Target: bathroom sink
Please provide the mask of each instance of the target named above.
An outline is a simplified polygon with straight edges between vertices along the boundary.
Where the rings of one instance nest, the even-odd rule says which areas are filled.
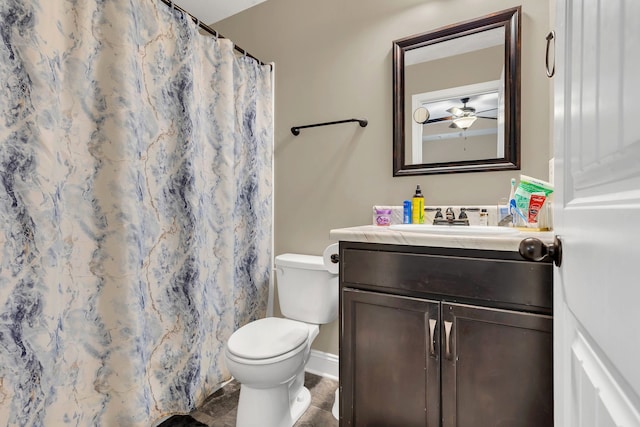
[[[476,226],[472,225],[468,226],[461,226],[457,225],[453,226],[445,225],[417,224],[393,224],[388,227],[393,230],[400,231],[415,232],[429,234],[454,235],[483,235],[487,236],[494,235],[507,235],[519,233],[519,230],[510,227],[488,226]]]

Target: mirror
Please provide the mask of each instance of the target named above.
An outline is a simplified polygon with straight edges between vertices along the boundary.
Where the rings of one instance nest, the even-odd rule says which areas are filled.
[[[393,41],[393,122],[394,130],[393,153],[394,163],[393,176],[520,169],[520,6],[477,19],[456,24],[425,33]]]

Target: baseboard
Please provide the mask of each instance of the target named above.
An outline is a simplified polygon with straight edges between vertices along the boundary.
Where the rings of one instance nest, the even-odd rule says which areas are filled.
[[[334,380],[338,380],[339,372],[339,357],[336,355],[312,349],[310,353],[310,357],[305,369],[308,372],[317,375],[329,378]]]

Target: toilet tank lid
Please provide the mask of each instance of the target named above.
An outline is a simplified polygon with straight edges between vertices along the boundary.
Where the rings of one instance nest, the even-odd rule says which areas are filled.
[[[278,267],[290,267],[314,270],[326,270],[322,256],[307,255],[299,254],[285,253],[275,257],[275,265]]]

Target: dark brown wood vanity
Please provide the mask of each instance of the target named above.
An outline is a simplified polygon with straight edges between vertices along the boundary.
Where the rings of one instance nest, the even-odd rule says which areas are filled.
[[[340,241],[340,426],[517,427],[544,427],[553,425],[552,287],[553,283],[552,262],[527,262],[516,251],[511,251]]]

